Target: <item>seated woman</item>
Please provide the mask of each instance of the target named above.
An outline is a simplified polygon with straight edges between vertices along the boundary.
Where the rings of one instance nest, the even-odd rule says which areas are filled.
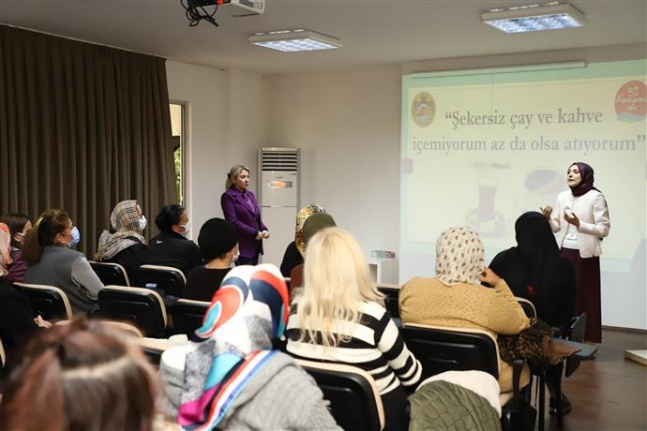
[[[45,321],[39,316],[35,317],[28,301],[5,277],[8,273],[7,266],[11,261],[10,252],[10,230],[4,223],[0,223],[0,336],[6,355],[6,362],[0,375],[6,375],[18,364],[24,347],[33,335],[37,333],[40,328],[47,328],[51,326],[50,322]]]
[[[484,265],[484,249],[478,234],[472,229],[464,227],[453,227],[441,233],[436,246],[436,278],[416,277],[403,285],[399,297],[400,314],[403,323],[423,324],[444,327],[473,328],[485,330],[495,337],[499,334],[513,335],[518,334],[529,326],[529,320],[506,283],[491,270]],[[500,359],[500,368],[499,382],[502,392],[512,391],[512,366]],[[522,386],[529,381],[529,370],[525,367],[521,379]],[[487,283],[490,287],[482,286],[480,282]]]
[[[131,430],[150,431],[154,429],[158,388],[156,373],[138,347],[131,344],[125,336],[112,335],[112,330],[105,328],[97,321],[77,320],[68,325],[58,326],[44,332],[31,344],[25,361],[9,381],[0,406],[0,429],[7,430]]]
[[[515,295],[530,300],[535,306],[538,318],[559,330],[564,329],[570,322],[575,306],[576,284],[575,271],[569,260],[562,256],[549,223],[540,212],[528,212],[520,215],[515,224],[517,246],[501,252],[495,256],[490,265],[491,269],[506,281]],[[561,364],[549,369],[546,380],[549,391],[552,395],[560,377],[562,368]],[[571,410],[570,401],[562,395],[562,412],[566,413]],[[551,412],[556,413],[555,399],[551,397]]]
[[[95,258],[98,261],[117,263],[125,268],[131,283],[135,280],[137,269],[145,263],[147,250],[146,241],[142,235],[147,223],[141,209],[136,200],[127,200],[118,203],[113,210],[110,217],[110,231],[104,230],[100,236],[98,248]]]
[[[207,263],[203,266],[194,267],[189,273],[186,286],[182,296],[187,299],[210,302],[214,294],[238,257],[238,249],[237,234],[232,224],[222,218],[213,218],[204,223],[200,231],[198,241],[201,253]]]
[[[311,204],[300,209],[296,216],[295,235],[295,240],[288,244],[283,257],[280,269],[284,277],[290,277],[292,269],[297,266],[303,264],[304,245],[303,236],[303,225],[306,219],[312,215],[317,213],[326,212],[321,206],[315,204]]]
[[[99,292],[104,286],[82,253],[70,249],[69,245],[72,241],[72,221],[67,213],[58,209],[49,209],[42,214],[31,231],[27,235],[23,249],[22,256],[29,266],[26,272],[24,282],[34,284],[44,284],[51,285],[61,288],[68,296],[74,313],[91,313],[98,308],[96,302]]]
[[[339,429],[327,408],[321,391],[312,378],[289,356],[277,350],[272,350],[272,341],[282,336],[288,316],[288,294],[286,284],[277,267],[269,263],[256,266],[239,266],[231,270],[216,293],[204,319],[204,325],[195,332],[202,341],[169,349],[162,355],[160,367],[161,376],[166,381],[168,398],[165,407],[169,416],[176,419],[183,429],[298,429],[321,430]]]
[[[198,245],[186,237],[190,231],[190,225],[188,213],[182,205],[172,204],[163,207],[155,219],[155,224],[161,232],[159,235],[151,239],[149,243],[146,263],[155,265],[170,266],[178,269],[182,271],[186,277],[192,268],[202,263],[200,252]]]
[[[322,230],[308,241],[304,270],[304,287],[295,293],[286,333],[288,337],[287,351],[294,356],[305,359],[341,363],[356,366],[363,369],[373,376],[379,389],[385,412],[386,429],[400,430],[407,429],[409,418],[406,411],[407,393],[403,386],[414,387],[421,377],[421,365],[409,351],[400,336],[396,326],[383,306],[382,297],[370,281],[367,262],[359,245],[350,233],[342,229],[334,227]]]
[[[12,263],[7,267],[8,271],[6,278],[13,283],[23,281],[27,267],[27,263],[23,260],[21,255],[24,242],[26,235],[32,228],[32,222],[26,214],[18,213],[9,213],[0,217],[0,222],[4,223],[9,227],[11,238],[11,253]]]

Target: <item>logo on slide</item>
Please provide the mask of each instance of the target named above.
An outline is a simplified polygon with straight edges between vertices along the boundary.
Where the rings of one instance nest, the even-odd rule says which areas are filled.
[[[615,98],[615,110],[619,121],[630,123],[644,121],[647,111],[647,87],[644,81],[633,80],[625,83],[618,91]]]
[[[411,115],[415,124],[420,127],[427,127],[433,122],[436,112],[436,105],[433,96],[427,92],[419,92],[414,98],[411,105]]]

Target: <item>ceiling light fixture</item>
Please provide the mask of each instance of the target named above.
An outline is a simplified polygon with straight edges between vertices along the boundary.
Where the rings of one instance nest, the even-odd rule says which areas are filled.
[[[576,9],[568,2],[549,2],[551,3],[534,4],[504,8],[492,9],[481,14],[481,20],[485,23],[507,33],[517,33],[577,27],[583,26],[587,21],[585,15]]]
[[[342,43],[339,39],[312,31],[303,29],[297,29],[293,30],[285,30],[255,33],[248,38],[249,42],[259,46],[284,52],[295,52],[334,49],[342,47]]]

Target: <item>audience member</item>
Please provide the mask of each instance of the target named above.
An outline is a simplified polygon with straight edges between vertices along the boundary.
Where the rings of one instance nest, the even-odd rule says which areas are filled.
[[[310,216],[317,213],[325,212],[324,208],[315,204],[311,204],[300,209],[296,216],[295,235],[295,240],[290,243],[287,247],[284,254],[280,268],[284,277],[290,277],[291,272],[294,267],[303,263],[304,244],[303,239],[303,225],[306,219]]]
[[[10,230],[4,223],[0,223],[0,335],[6,355],[6,362],[1,374],[7,374],[18,362],[23,348],[33,334],[37,332],[39,327],[49,327],[52,325],[40,316],[35,317],[28,301],[7,279],[7,266],[11,261],[10,253],[11,247],[10,243],[11,239]]]
[[[136,200],[126,200],[118,203],[113,210],[110,217],[110,230],[104,230],[100,236],[98,248],[95,259],[99,261],[121,264],[125,269],[132,284],[136,278],[136,271],[146,261],[147,245],[142,233],[148,223]]]
[[[299,232],[298,238],[295,242],[300,253],[304,256],[307,243],[315,234],[324,229],[330,227],[335,227],[336,225],[332,216],[324,212],[320,212],[312,215],[304,221],[302,232]],[[304,264],[300,264],[293,268],[290,274],[291,283],[290,284],[290,289],[292,292],[296,288],[303,286],[303,276]]]
[[[540,212],[527,212],[520,216],[515,224],[517,246],[501,252],[491,261],[490,268],[507,282],[515,296],[526,298],[534,304],[538,317],[553,327],[564,331],[572,318],[575,304],[576,282],[574,269],[569,260],[562,256],[548,221]],[[546,381],[549,391],[553,395],[561,377],[562,365],[558,364],[547,371]],[[564,414],[571,410],[570,401],[563,395],[562,400]],[[556,399],[551,397],[551,412],[556,413]]]
[[[194,267],[189,273],[186,287],[182,297],[189,299],[210,302],[214,294],[224,278],[238,258],[237,234],[233,226],[225,220],[220,218],[213,218],[204,223],[199,234],[198,241],[201,253],[206,262],[204,266]]]
[[[202,262],[198,245],[186,237],[190,231],[191,226],[188,214],[186,210],[183,206],[176,204],[171,204],[163,207],[155,219],[155,224],[161,232],[158,236],[152,238],[149,244],[146,263],[157,265],[170,266],[179,269],[187,276],[190,270]]]
[[[72,238],[72,221],[67,213],[58,209],[49,209],[42,214],[31,231],[26,236],[22,257],[29,265],[24,278],[25,283],[53,285],[60,288],[67,294],[74,312],[91,313],[97,309],[96,301],[100,290],[104,287],[102,283],[83,254],[69,248]]]
[[[263,247],[262,240],[270,237],[267,226],[262,222],[260,207],[253,192],[249,190],[250,169],[241,165],[235,165],[230,170],[227,176],[226,190],[221,196],[221,205],[224,217],[228,221],[234,226],[238,234],[238,240],[240,252],[238,264],[243,265],[254,265],[258,263],[259,255],[263,254]]]
[[[12,283],[23,281],[27,267],[27,263],[22,258],[22,249],[26,235],[32,228],[32,222],[26,214],[18,213],[9,213],[0,217],[0,222],[5,223],[9,228],[11,236],[11,256],[12,262],[8,267],[8,273],[6,277]]]
[[[403,323],[423,324],[444,327],[473,328],[485,330],[495,337],[499,334],[513,335],[518,334],[529,326],[529,321],[507,284],[490,269],[484,266],[484,249],[478,234],[472,229],[464,227],[453,227],[441,233],[436,246],[436,278],[416,277],[403,285],[399,297],[400,314]],[[499,384],[503,392],[512,391],[512,366],[508,363],[500,360],[500,369]],[[524,368],[521,381],[524,386],[529,380],[529,372]],[[487,283],[490,287],[482,286],[480,282]]]
[[[295,292],[286,333],[288,338],[287,351],[294,356],[305,359],[349,364],[363,369],[372,375],[378,387],[383,402],[387,430],[406,430],[409,420],[407,409],[407,392],[403,386],[412,387],[418,383],[422,372],[420,362],[410,353],[400,335],[398,329],[383,306],[383,297],[370,281],[368,267],[362,250],[352,235],[343,229],[333,227],[322,230],[311,238],[304,238],[307,244],[304,272],[304,287]],[[309,218],[306,223],[313,219],[316,215]]]
[[[270,264],[254,266],[239,266],[231,270],[216,293],[204,318],[204,325],[195,332],[201,341],[170,349],[162,354],[160,371],[168,386],[167,414],[176,419],[183,429],[263,429],[322,430],[339,429],[327,408],[321,391],[313,380],[291,357],[272,348],[272,340],[282,336],[288,316],[288,294],[286,284],[277,267]]]
[[[23,364],[12,377],[8,384],[0,406],[0,429],[11,430],[125,430],[152,431],[156,412],[156,399],[158,391],[157,376],[141,351],[124,336],[111,335],[113,330],[103,327],[100,323],[79,319],[68,325],[57,326],[43,333],[31,344]]]

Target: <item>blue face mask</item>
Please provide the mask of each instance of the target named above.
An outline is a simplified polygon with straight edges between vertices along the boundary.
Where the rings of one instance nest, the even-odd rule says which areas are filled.
[[[71,231],[72,238],[73,238],[69,246],[69,248],[74,249],[77,247],[80,241],[80,233],[77,227],[75,226],[74,226]]]

